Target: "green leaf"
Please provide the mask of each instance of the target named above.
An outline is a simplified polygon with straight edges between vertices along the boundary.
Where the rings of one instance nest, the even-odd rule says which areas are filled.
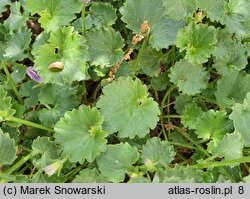
[[[140,32],[141,24],[145,21],[147,21],[151,30],[153,30],[155,27],[159,22],[163,15],[163,13],[162,0],[153,0],[155,1],[149,0],[127,0],[124,5],[125,6],[121,7],[119,11],[123,15],[121,19],[127,24],[127,28],[131,29],[134,33],[138,33]]]
[[[18,64],[14,64],[13,68],[11,69],[13,70],[11,74],[11,76],[15,84],[21,83],[24,78],[25,78],[26,72],[26,67],[24,65]]]
[[[79,100],[76,94],[78,92],[77,91],[76,87],[72,87],[69,85],[65,84],[64,86],[60,86],[55,84],[47,84],[43,87],[42,87],[38,96],[40,103],[46,105],[50,105],[53,107],[60,108],[60,110],[65,111],[71,110],[79,105]]]
[[[151,80],[151,84],[154,89],[158,91],[162,91],[166,89],[169,84],[169,79],[168,75],[169,75],[168,71],[165,71],[165,72],[160,75],[161,76],[152,77]]]
[[[111,4],[107,3],[98,2],[94,2],[91,6],[89,10],[89,15],[91,19],[93,24],[97,27],[111,26],[116,23],[115,22],[117,18],[116,14],[116,10]]]
[[[173,168],[168,168],[162,173],[156,173],[156,174],[153,180],[154,183],[160,183],[158,182],[169,183],[198,183],[202,182],[203,177],[204,173],[200,170],[193,168],[195,167],[185,166],[180,166],[178,165]],[[174,190],[172,190],[173,192],[174,195]],[[171,191],[170,189],[168,192],[168,194],[170,190]]]
[[[198,0],[197,3],[197,7],[207,14],[207,18],[208,16],[212,21],[216,21],[222,23],[223,23],[224,7],[224,3],[226,3],[222,0],[223,1],[213,0]]]
[[[101,129],[103,121],[102,117],[96,108],[91,108],[84,105],[81,105],[78,110],[75,109],[71,111],[66,113],[62,119],[56,124],[54,129],[56,130],[55,136],[56,142],[62,147],[64,154],[68,157],[71,162],[78,162],[82,163],[86,160],[92,163],[96,157],[102,152],[106,150],[106,145],[107,141],[105,138],[107,135],[107,133]]]
[[[21,3],[19,2],[15,2],[11,4],[10,11],[11,11],[10,15],[7,20],[4,21],[5,26],[9,28],[10,31],[17,30],[18,30],[23,26],[25,26],[29,18],[29,14],[25,9],[22,14],[21,7]]]
[[[178,86],[179,90],[186,94],[190,95],[194,95],[201,92],[201,91],[207,87],[208,77],[209,79],[208,74],[203,67],[194,65],[190,63],[186,60],[182,60],[178,62],[174,65],[175,66],[170,68],[170,72],[169,77],[170,77],[170,81]]]
[[[45,108],[40,111],[39,112],[39,118],[43,125],[51,127],[53,127],[58,120],[63,116],[66,111],[69,111],[78,106],[80,102],[76,94],[77,90],[69,85],[65,84],[64,86],[60,86],[55,84],[47,84],[43,87],[42,87],[40,92],[38,96],[40,103],[46,105],[47,107],[51,107],[51,109],[49,109]]]
[[[203,115],[200,120],[198,124],[197,123],[196,134],[197,134],[199,138],[206,139],[211,139],[216,142],[222,140],[223,136],[227,133],[230,133],[232,130],[232,123],[226,116],[224,112],[215,111],[212,109],[207,112],[203,113]]]
[[[243,157],[242,149],[244,144],[240,133],[236,132],[233,133],[225,135],[221,141],[217,142],[215,142],[211,141],[208,145],[208,151],[214,156],[220,157],[220,158],[224,157],[226,159],[224,160],[229,160],[238,159]]]
[[[193,14],[196,8],[196,1],[194,0],[174,0],[176,1],[168,0],[164,0],[163,3],[165,10],[165,14],[171,17],[172,18],[177,20],[186,19],[187,17],[188,16]]]
[[[78,81],[85,80],[89,78],[87,71],[87,66],[86,62],[87,56],[87,47],[84,43],[85,41],[83,37],[76,32],[74,32],[73,27],[64,27],[52,33],[51,34],[49,39],[47,43],[41,46],[33,52],[35,59],[35,63],[34,67],[39,73],[44,83],[55,83],[59,85],[63,85],[66,83],[71,83],[74,81]],[[60,62],[63,66],[63,70],[59,72],[54,72],[49,69],[49,65],[56,62]]]
[[[154,138],[149,139],[142,149],[141,157],[145,164],[145,161],[149,161],[153,163],[159,163],[163,166],[166,167],[174,158],[175,154],[173,146],[168,143],[169,142],[163,141],[162,141],[158,138],[154,137]]]
[[[186,104],[183,113],[183,117],[182,115],[181,121],[184,126],[189,128],[190,129],[196,129],[197,125],[198,123],[199,125],[199,121],[203,114],[202,108],[198,107],[197,103],[188,103],[190,104]]]
[[[250,11],[249,13],[250,7],[250,1],[248,0],[229,0],[225,5],[225,19],[226,25],[230,32],[235,33],[239,36],[241,37],[242,36],[250,33]]]
[[[218,29],[217,32],[217,37],[218,43],[215,50],[214,54],[216,57],[214,66],[218,72],[225,75],[228,75],[235,70],[239,71],[245,68],[248,62],[247,61],[247,53],[245,47],[240,43],[236,41],[232,40],[232,35],[225,29]]]
[[[181,115],[183,115],[184,109],[185,109],[185,105],[191,102],[192,102],[192,96],[190,96],[185,94],[181,94],[179,95],[175,98],[174,107],[175,108],[177,113]]]
[[[238,103],[235,104],[232,108],[233,111],[232,112],[229,117],[233,121],[236,132],[237,130],[241,135],[241,136],[243,139],[244,143],[246,146],[250,146],[250,137],[249,130],[250,112],[250,93],[247,93],[246,97],[243,102],[242,104]]]
[[[58,159],[59,159],[59,155],[61,151],[60,147],[56,146],[55,142],[49,140],[49,137],[38,137],[33,141],[32,148],[32,152],[34,156],[34,157],[32,160],[34,165],[38,168],[43,169],[44,167],[53,163]]]
[[[93,29],[87,32],[86,36],[87,40],[87,44],[89,47],[89,51],[91,59],[91,65],[96,65],[96,66],[100,65],[102,67],[109,67],[119,62],[123,59],[123,54],[122,48],[124,47],[123,40],[119,32],[117,32],[112,28],[108,27],[110,28]]]
[[[142,51],[138,65],[139,68],[147,75],[152,77],[153,76],[157,76],[159,73],[162,62],[162,54],[161,52],[156,50],[151,47],[148,47]]]
[[[93,170],[86,168],[88,169],[81,170],[79,173],[72,182],[75,183],[107,183],[109,182],[106,177],[99,173],[99,172],[96,168],[92,169]]]
[[[195,25],[194,23],[191,23],[183,29],[180,29],[177,36],[176,44],[180,49],[181,51],[186,50],[186,59],[188,59],[191,63],[196,64],[200,64],[206,62],[210,56],[214,51],[217,40],[216,39],[215,28],[211,26],[208,26],[203,24],[199,24]]]
[[[1,85],[0,86],[0,122],[4,121],[9,118],[8,117],[13,115],[15,114],[15,110],[12,109],[11,98],[12,97],[7,96],[7,93]]]
[[[0,129],[0,161],[0,165],[7,164],[11,164],[16,158],[16,151],[17,147],[14,144],[14,139],[11,139],[8,133],[2,133],[4,132]],[[0,88],[0,97],[1,95],[1,86]]]
[[[6,47],[4,57],[7,59],[9,59],[14,62],[17,61],[22,61],[26,56],[27,58],[29,45],[31,41],[31,32],[28,28],[24,28],[16,32],[12,32],[6,44]]]
[[[19,91],[19,92],[22,97],[26,97],[25,98],[24,102],[25,106],[30,107],[32,107],[38,104],[38,95],[40,91],[40,89],[39,87],[35,87],[36,84],[37,86],[36,82],[32,81],[28,81],[26,82],[22,84],[21,83],[21,87]]]
[[[148,130],[155,128],[158,120],[158,116],[160,113],[157,103],[150,96],[149,98],[146,85],[143,85],[139,79],[133,80],[129,77],[127,78],[120,78],[108,85],[103,88],[103,94],[97,103],[97,107],[101,109],[100,111],[104,117],[104,125],[108,132],[112,133],[118,131],[118,135],[122,138],[124,137],[128,137],[132,138],[136,136],[143,137],[150,132]]]
[[[185,22],[183,21],[176,21],[170,18],[166,17],[163,17],[159,23],[157,23],[157,24],[152,31],[150,38],[150,43],[155,49],[159,50],[163,48],[167,48],[171,45],[175,44],[176,39],[177,37],[177,33],[179,29],[184,27],[185,26]]]
[[[6,11],[6,7],[4,6],[9,5],[11,4],[10,0],[1,0],[0,3],[0,17],[2,17],[2,13]]]
[[[218,103],[221,107],[225,107],[230,108],[237,102],[238,103],[242,103],[247,93],[250,92],[250,75],[242,71],[238,72],[239,71],[234,71],[228,75],[224,75],[221,79],[217,81],[217,90],[215,91],[215,95]]]
[[[49,127],[52,127],[53,129],[54,126],[60,119],[64,115],[65,111],[60,110],[60,108],[56,108],[48,109],[45,108],[43,109],[38,112],[39,114],[39,120],[40,120],[42,125]]]
[[[112,145],[108,145],[108,147],[107,151],[101,154],[97,159],[97,163],[102,174],[107,177],[107,178],[113,182],[121,182],[124,180],[126,171],[129,171],[132,166],[138,159],[138,153],[136,149],[132,147],[127,143],[119,143],[121,144]]]
[[[33,15],[37,13],[41,16],[38,21],[47,32],[53,31],[64,25],[68,25],[70,21],[71,21],[76,18],[76,17],[75,13],[79,13],[81,11],[83,4],[82,0],[52,0],[54,1],[48,0],[26,0],[27,7],[31,12]]]

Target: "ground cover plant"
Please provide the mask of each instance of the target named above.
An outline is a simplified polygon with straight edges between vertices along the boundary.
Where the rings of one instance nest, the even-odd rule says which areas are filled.
[[[250,48],[250,0],[181,0],[177,1],[165,0],[106,0],[102,1],[72,0],[22,0],[18,1],[0,0],[0,182],[127,182],[131,183],[144,182],[250,182],[250,67],[249,62]]]

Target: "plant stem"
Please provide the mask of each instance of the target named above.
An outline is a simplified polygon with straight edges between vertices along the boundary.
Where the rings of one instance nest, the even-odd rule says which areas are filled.
[[[21,97],[12,78],[6,65],[3,60],[2,62],[2,66],[9,81],[10,85],[12,88],[17,98],[19,104],[23,104],[22,98]]]
[[[182,116],[178,115],[164,115],[163,118],[180,118],[181,120]]]
[[[209,158],[210,156],[211,158],[211,155],[197,143],[187,135],[185,131],[180,128],[176,126],[174,126],[182,135],[194,145],[196,146],[199,151],[200,151]],[[233,182],[236,182],[227,171],[223,168],[219,167],[219,170],[227,177]],[[225,165],[220,165],[223,166]]]
[[[82,19],[83,33],[86,33],[87,30],[86,27],[85,12],[85,2],[82,9],[81,17]]]
[[[165,94],[161,102],[160,111],[161,109],[161,116],[160,114],[161,123],[162,131],[166,140],[168,140],[167,134],[164,126],[164,122],[163,115],[164,113],[163,108],[166,100],[171,93],[171,91],[172,91],[174,87],[170,87]]]
[[[250,162],[250,156],[247,156],[239,159],[229,160],[225,160],[218,162],[212,162],[204,164],[200,164],[194,165],[195,167],[202,168],[207,168],[221,166],[226,166],[238,164],[243,163]]]
[[[51,128],[46,127],[40,124],[35,123],[25,120],[12,116],[8,116],[7,120],[15,122],[20,123],[36,128],[51,132],[53,132],[55,131]]]
[[[32,155],[32,153],[30,153],[24,157],[19,161],[10,167],[6,172],[7,174],[11,174],[18,169],[26,162],[30,159],[31,159]]]
[[[137,57],[132,67],[134,69],[136,69],[138,65],[142,54],[145,48],[146,44],[148,40],[147,38],[149,37],[146,37],[143,41],[143,43],[140,49],[139,50]]]
[[[175,61],[175,56],[176,46],[174,45],[172,47],[171,58],[172,60],[171,65],[173,68]]]
[[[173,145],[182,147],[192,149],[196,150],[194,149],[197,149],[193,146],[186,144],[175,142],[168,142],[168,143]]]

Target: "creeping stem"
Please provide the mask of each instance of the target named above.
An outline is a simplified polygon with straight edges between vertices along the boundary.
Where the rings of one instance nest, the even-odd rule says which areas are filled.
[[[40,124],[35,123],[25,120],[12,116],[8,116],[7,119],[7,120],[19,123],[24,124],[28,126],[29,126],[40,129],[51,132],[53,132],[55,131],[51,128],[46,127]]]
[[[2,66],[9,81],[10,85],[12,88],[17,98],[19,104],[23,104],[22,98],[21,97],[12,78],[6,65],[3,60],[2,62]]]

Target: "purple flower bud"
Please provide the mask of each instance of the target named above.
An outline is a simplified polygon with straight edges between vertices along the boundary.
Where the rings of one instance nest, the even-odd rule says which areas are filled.
[[[26,73],[30,78],[39,83],[43,82],[42,81],[42,80],[37,71],[31,66],[29,67],[27,67],[26,72]]]
[[[58,161],[52,164],[47,166],[43,169],[45,173],[49,176],[51,176],[59,170],[62,166],[60,161]]]

